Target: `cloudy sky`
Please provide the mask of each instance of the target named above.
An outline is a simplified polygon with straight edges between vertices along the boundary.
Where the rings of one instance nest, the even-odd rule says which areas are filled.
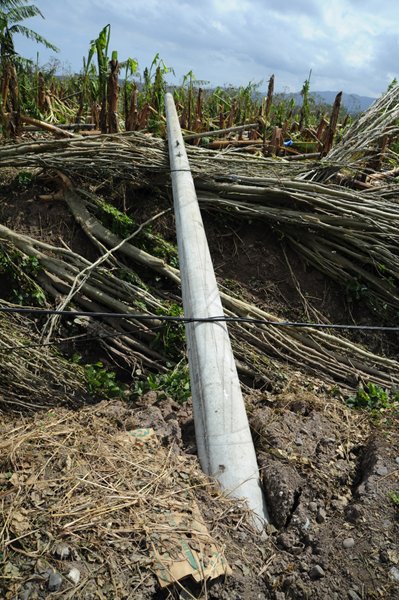
[[[60,48],[58,58],[67,69],[80,71],[83,56],[87,56],[90,41],[96,37],[104,25],[111,24],[111,50],[118,50],[120,61],[130,57],[138,59],[140,71],[150,65],[155,54],[159,52],[165,63],[174,68],[177,83],[181,82],[184,74],[192,70],[197,78],[218,85],[228,84],[245,85],[250,82],[266,82],[274,72],[278,91],[298,91],[312,68],[311,89],[320,91],[331,90],[377,97],[398,73],[399,27],[399,0],[35,0],[46,19],[37,18],[26,21],[26,25],[43,35]],[[39,49],[41,62],[46,62],[53,54],[31,42],[19,41],[16,49],[23,55],[35,59]]]

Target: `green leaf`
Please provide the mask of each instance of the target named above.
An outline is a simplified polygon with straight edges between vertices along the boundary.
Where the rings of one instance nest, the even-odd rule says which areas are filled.
[[[58,48],[41,35],[26,27],[22,25],[16,25],[18,24],[12,26],[9,30],[10,34],[13,35],[16,33],[18,33],[29,39],[34,41],[43,45],[47,48],[52,50],[55,52],[59,52],[59,48]]]

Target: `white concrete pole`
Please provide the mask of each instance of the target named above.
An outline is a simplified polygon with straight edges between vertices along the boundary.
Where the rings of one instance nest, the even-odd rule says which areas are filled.
[[[255,514],[255,522],[259,530],[269,521],[260,482],[256,457],[226,323],[186,323],[186,332],[196,437],[199,459],[204,472],[218,479],[222,487],[233,495],[247,500],[249,506]],[[172,95],[168,93],[166,97],[166,109],[169,151],[174,201],[184,312],[186,317],[210,318],[224,315],[188,160]]]

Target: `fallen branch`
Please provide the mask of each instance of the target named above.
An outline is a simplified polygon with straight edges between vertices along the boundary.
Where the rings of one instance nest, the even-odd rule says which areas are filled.
[[[55,127],[62,130],[92,130],[95,128],[95,124],[91,123],[70,123],[66,124],[59,124]],[[43,130],[43,127],[35,125],[29,125],[25,127],[24,126],[23,131],[26,132],[30,132]],[[48,124],[44,122],[44,124]]]
[[[71,133],[71,132],[61,128],[45,122],[33,118],[26,115],[21,115],[21,121],[33,126],[37,127],[39,129],[50,132],[59,137],[66,138],[76,138],[75,134]]]
[[[257,129],[259,127],[259,123],[248,124],[244,125],[209,131],[184,135],[183,137],[184,141],[190,141],[188,140],[198,139],[206,137],[215,137],[221,135],[226,135],[230,133],[234,133],[241,132],[253,129]]]

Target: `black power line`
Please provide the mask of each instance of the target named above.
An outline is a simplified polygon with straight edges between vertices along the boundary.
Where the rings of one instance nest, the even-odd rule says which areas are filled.
[[[29,314],[39,316],[50,316],[54,315],[72,318],[78,317],[99,318],[109,318],[135,320],[144,322],[149,321],[154,321],[184,323],[212,323],[216,322],[237,323],[241,323],[279,327],[346,330],[371,331],[399,332],[399,326],[388,326],[337,324],[314,323],[283,321],[271,321],[266,319],[247,317],[227,317],[223,315],[212,317],[192,317],[165,315],[148,315],[131,313],[96,312],[59,310],[53,309],[43,309],[32,307],[0,307],[0,313],[23,314]]]

